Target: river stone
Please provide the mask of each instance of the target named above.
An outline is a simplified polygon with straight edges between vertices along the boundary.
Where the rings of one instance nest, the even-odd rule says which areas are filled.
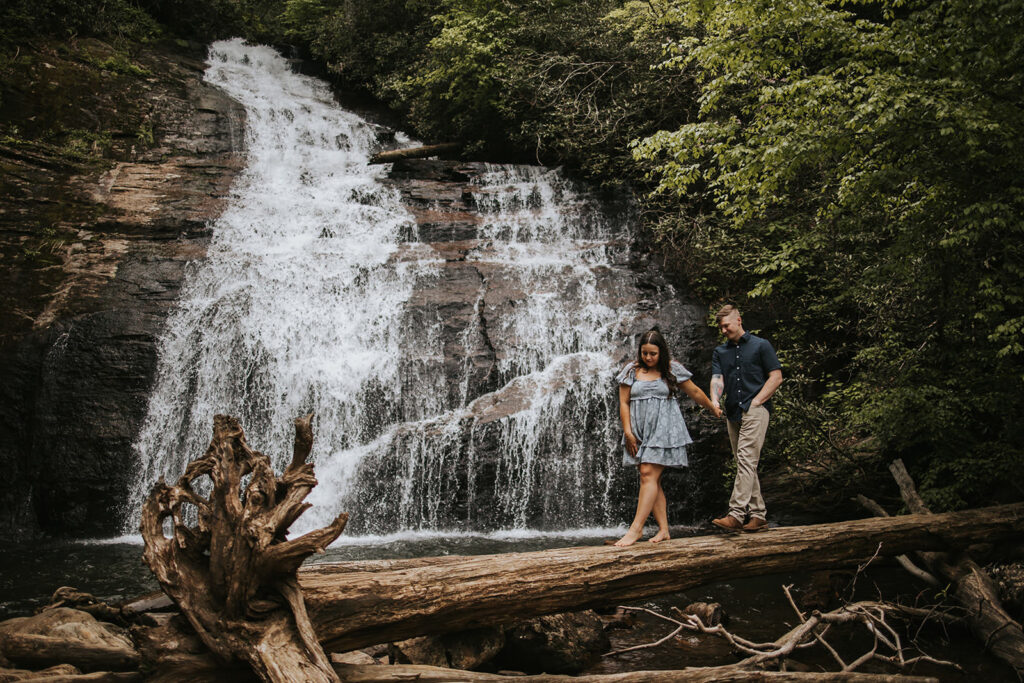
[[[392,663],[425,665],[466,670],[474,670],[491,661],[502,649],[505,644],[504,632],[499,626],[468,630],[436,636],[430,635],[413,638],[390,644],[389,655]]]
[[[27,640],[51,654],[56,648],[65,651],[66,663],[83,668],[89,668],[95,661],[90,652],[102,652],[105,659],[118,660],[121,664],[120,668],[125,668],[127,662],[137,660],[138,656],[132,642],[123,629],[112,624],[101,622],[85,612],[65,607],[45,609],[35,616],[15,618],[0,622],[0,646],[6,659],[23,664],[31,664],[36,661],[35,647],[31,653],[22,653],[13,649],[7,639],[14,635]],[[85,652],[87,659],[77,660],[77,654]]]
[[[584,611],[543,616],[519,623],[505,630],[505,646],[496,660],[502,666],[524,671],[528,673],[577,674],[610,647],[601,619],[592,609]]]

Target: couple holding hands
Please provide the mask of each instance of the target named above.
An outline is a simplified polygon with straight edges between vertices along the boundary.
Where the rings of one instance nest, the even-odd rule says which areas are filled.
[[[681,391],[717,417],[725,417],[737,471],[728,514],[712,521],[716,526],[731,531],[756,532],[767,528],[765,505],[760,492],[757,467],[771,412],[771,397],[782,382],[781,365],[770,342],[744,331],[739,310],[728,304],[715,313],[717,326],[727,340],[713,351],[710,398],[691,380],[692,374],[678,361],[672,360],[664,338],[656,328],[641,335],[636,360],[628,363],[616,377],[619,387],[619,410],[623,428],[624,464],[639,467],[640,489],[636,514],[628,532],[613,545],[630,546],[640,539],[646,519],[653,513],[659,532],[649,540],[656,543],[669,538],[666,498],[660,482],[665,467],[685,467],[688,463],[686,448],[692,442],[675,396]]]

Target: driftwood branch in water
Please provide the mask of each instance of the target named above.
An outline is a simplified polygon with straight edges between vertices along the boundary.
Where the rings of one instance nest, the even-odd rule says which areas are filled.
[[[1024,503],[944,514],[862,519],[836,523],[772,529],[758,534],[703,536],[621,548],[603,546],[496,555],[313,565],[299,571],[299,581],[319,638],[330,651],[340,651],[432,633],[438,634],[542,615],[617,603],[680,591],[733,578],[856,564],[872,556],[881,544],[881,555],[898,555],[920,549],[935,550],[963,547],[982,537],[993,541],[1024,536]]]
[[[380,152],[371,156],[369,164],[378,164],[389,163],[405,159],[411,159],[426,158],[434,156],[445,156],[457,152],[461,149],[461,143],[439,143],[441,144],[428,145],[417,147]]]
[[[895,558],[900,565],[909,573],[931,586],[936,587],[940,586],[940,581],[933,575],[917,566],[907,555],[901,554]],[[859,493],[856,498],[860,505],[877,517],[889,517],[888,512],[879,504],[875,501]]]
[[[998,590],[986,571],[965,553],[951,555],[945,552],[921,552],[921,556],[934,574],[953,584],[952,596],[966,609],[965,619],[975,636],[997,657],[1012,666],[1020,677],[1024,677],[1024,628],[1007,613],[998,596]],[[890,468],[907,508],[919,516],[930,514],[903,462],[898,459],[891,463]],[[979,534],[974,540],[996,541],[983,534]]]
[[[825,613],[816,610],[807,616],[797,608],[790,592],[791,586],[783,586],[784,592],[801,623],[776,640],[768,642],[755,642],[737,636],[721,625],[707,625],[698,617],[673,608],[679,618],[672,618],[647,608],[623,607],[619,608],[650,614],[674,625],[676,629],[660,640],[607,653],[605,657],[657,646],[684,630],[717,636],[726,640],[733,649],[748,656],[742,661],[717,668],[724,673],[739,670],[752,672],[759,670],[768,662],[783,664],[794,652],[819,644],[830,653],[843,673],[852,672],[873,659],[898,667],[901,671],[922,661],[962,670],[956,663],[936,659],[923,654],[907,658],[899,633],[885,620],[888,613],[906,617],[906,612],[901,606],[871,601],[853,603]],[[848,664],[825,638],[831,625],[863,624],[873,637],[874,643],[870,650]]]
[[[295,420],[296,437],[292,462],[280,477],[275,477],[268,457],[249,448],[238,420],[218,414],[214,419],[214,436],[204,456],[192,462],[174,487],[159,481],[143,506],[141,530],[145,545],[144,558],[166,593],[174,599],[205,645],[225,664],[238,660],[246,662],[264,681],[338,681],[310,623],[296,578],[296,569],[309,554],[321,551],[341,534],[348,517],[341,514],[330,526],[287,541],[287,529],[310,504],[302,502],[316,484],[312,465],[305,462],[312,444],[311,415]],[[212,491],[207,498],[192,487],[197,480],[207,477],[213,482]],[[192,528],[186,507],[192,507],[196,525]],[[170,523],[169,536],[165,534],[165,521]]]

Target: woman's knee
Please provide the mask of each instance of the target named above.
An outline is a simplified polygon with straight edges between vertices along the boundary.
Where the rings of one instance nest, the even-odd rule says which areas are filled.
[[[650,463],[642,463],[640,467],[640,473],[641,483],[658,483],[663,469],[662,466]]]

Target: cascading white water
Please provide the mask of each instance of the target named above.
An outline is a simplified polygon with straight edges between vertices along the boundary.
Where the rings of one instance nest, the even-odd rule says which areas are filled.
[[[236,182],[228,209],[215,221],[208,256],[190,271],[159,348],[158,379],[136,447],[140,467],[126,516],[132,528],[147,487],[161,475],[175,479],[207,445],[214,413],[238,415],[254,447],[283,463],[291,450],[292,418],[316,411],[314,456],[319,483],[296,530],[317,526],[343,509],[354,513],[346,534],[388,532],[401,529],[577,528],[611,521],[611,492],[619,470],[618,429],[610,388],[611,349],[621,341],[623,322],[636,311],[608,306],[599,278],[628,237],[628,224],[605,220],[598,204],[586,199],[555,171],[531,167],[490,166],[475,182],[472,195],[483,218],[466,260],[480,273],[481,286],[465,336],[486,333],[493,341],[499,390],[481,395],[471,386],[467,361],[453,391],[438,391],[449,383],[440,323],[412,315],[408,303],[418,287],[434,278],[443,261],[430,246],[415,241],[415,225],[394,191],[379,181],[384,168],[367,164],[378,144],[374,126],[336,106],[324,85],[294,73],[275,51],[234,40],[214,44],[206,77],[242,103],[247,111],[247,167]],[[517,293],[500,312],[486,295],[498,285]]]
[[[399,230],[411,222],[394,192],[385,189],[374,176],[381,171],[366,162],[377,143],[373,128],[358,117],[337,107],[324,84],[292,73],[285,59],[269,48],[247,46],[237,40],[218,43],[212,48],[206,80],[221,87],[245,106],[247,114],[247,167],[235,182],[229,206],[215,223],[207,257],[188,274],[177,309],[171,316],[159,349],[158,380],[137,446],[140,469],[130,508],[135,515],[147,485],[164,473],[176,476],[208,444],[212,414],[222,412],[238,416],[257,447],[274,454],[286,452],[294,416],[316,409],[318,441],[334,449],[350,448],[362,409],[359,392],[375,377],[384,389],[395,386],[399,351],[398,320],[418,271],[432,265],[411,259],[393,260]]]

